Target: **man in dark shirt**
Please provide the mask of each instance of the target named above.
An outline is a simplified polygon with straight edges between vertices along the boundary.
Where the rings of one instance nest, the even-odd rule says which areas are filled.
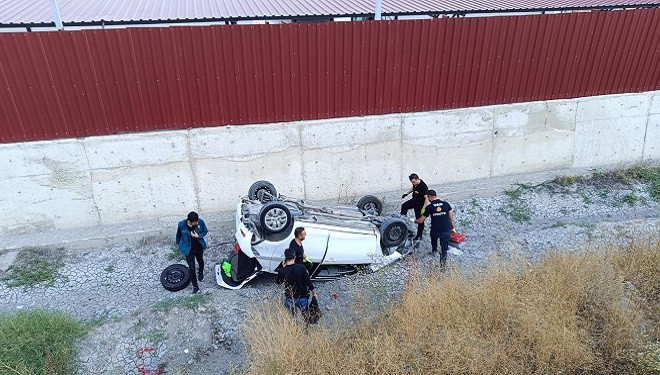
[[[432,248],[432,254],[437,253],[437,241],[440,240],[441,246],[441,265],[445,265],[451,232],[455,232],[454,227],[454,222],[452,208],[450,204],[437,198],[437,193],[433,190],[428,190],[427,195],[429,203],[426,207],[424,214],[415,222],[423,222],[427,217],[431,216],[431,229],[430,233]]]
[[[306,236],[305,227],[297,227],[294,231],[294,239],[292,239],[289,245],[289,249],[294,249],[296,256],[295,263],[302,264],[305,258],[305,255],[302,242],[305,240]]]
[[[407,192],[402,195],[403,198],[412,193],[412,198],[401,205],[401,215],[406,215],[409,209],[414,209],[416,219],[420,218],[422,209],[424,205],[428,188],[426,184],[421,180],[417,174],[413,173],[409,177],[410,182],[412,183],[412,187]],[[419,240],[422,236],[424,228],[424,221],[417,221],[418,225],[417,233],[414,240]]]
[[[190,270],[190,277],[193,287],[193,295],[199,291],[198,280],[203,282],[204,276],[204,265],[203,254],[204,250],[207,246],[204,238],[208,232],[206,225],[196,212],[193,211],[188,214],[187,219],[182,220],[178,225],[175,241],[180,251],[184,254]],[[196,275],[195,264],[195,259],[199,265],[199,271]]]
[[[311,291],[314,297],[317,298],[317,294],[307,271],[303,265],[295,262],[296,254],[292,248],[285,250],[285,260],[284,267],[279,270],[276,280],[277,284],[284,284],[284,304],[293,314],[297,310],[302,311],[306,311],[308,306],[308,301],[309,291]]]

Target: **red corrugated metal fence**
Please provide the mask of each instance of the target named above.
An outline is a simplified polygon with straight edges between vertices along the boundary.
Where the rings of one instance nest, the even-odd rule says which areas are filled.
[[[638,10],[506,17],[448,18],[431,20],[232,26],[154,28],[35,33],[0,34],[0,143],[152,130],[285,121],[419,111],[660,89],[660,9]]]

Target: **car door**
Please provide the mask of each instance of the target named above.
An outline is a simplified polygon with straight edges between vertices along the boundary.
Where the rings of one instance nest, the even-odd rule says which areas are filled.
[[[346,228],[339,228],[331,231],[328,243],[326,256],[323,265],[345,265],[368,264],[373,263],[375,258],[381,253],[378,236],[373,231],[357,230],[353,230]]]
[[[330,234],[328,229],[323,226],[317,225],[311,223],[300,225],[305,227],[306,237],[303,243],[303,248],[306,256],[314,263],[319,263],[325,258]]]

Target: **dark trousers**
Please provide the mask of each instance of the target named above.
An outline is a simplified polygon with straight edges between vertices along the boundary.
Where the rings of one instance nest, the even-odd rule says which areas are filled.
[[[437,252],[437,243],[439,239],[441,246],[441,265],[444,265],[446,261],[448,248],[449,248],[449,240],[451,235],[450,231],[445,233],[431,233],[430,236],[431,238],[432,252],[435,253]]]
[[[197,274],[195,267],[195,258],[199,266],[199,273],[202,274],[203,272],[204,266],[203,253],[203,249],[199,248],[200,249],[191,248],[190,253],[186,256],[186,260],[188,264],[191,276],[190,276],[193,288],[198,288]]]
[[[419,203],[414,202],[412,199],[402,203],[400,215],[406,215],[409,209],[414,209],[415,214],[415,218],[418,219],[421,215],[421,211],[423,207],[423,202]],[[421,238],[423,233],[424,227],[424,222],[416,224],[418,225],[417,231],[416,238]]]

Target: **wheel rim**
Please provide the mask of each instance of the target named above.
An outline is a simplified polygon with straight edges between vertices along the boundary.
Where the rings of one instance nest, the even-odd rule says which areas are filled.
[[[273,231],[277,231],[285,228],[288,220],[286,212],[280,208],[271,208],[266,214],[264,220],[266,225],[269,230]]]
[[[272,195],[272,193],[270,189],[266,187],[263,187],[256,190],[255,194],[258,200],[263,201],[265,196],[265,193]]]
[[[174,284],[178,283],[184,280],[185,273],[181,270],[172,270],[167,273],[166,278],[166,279],[169,283]]]
[[[366,211],[377,211],[377,205],[373,202],[369,202],[365,204],[364,203],[363,209]]]
[[[403,234],[403,229],[401,226],[397,225],[390,228],[387,232],[387,236],[388,240],[392,241],[392,242],[400,240]]]

